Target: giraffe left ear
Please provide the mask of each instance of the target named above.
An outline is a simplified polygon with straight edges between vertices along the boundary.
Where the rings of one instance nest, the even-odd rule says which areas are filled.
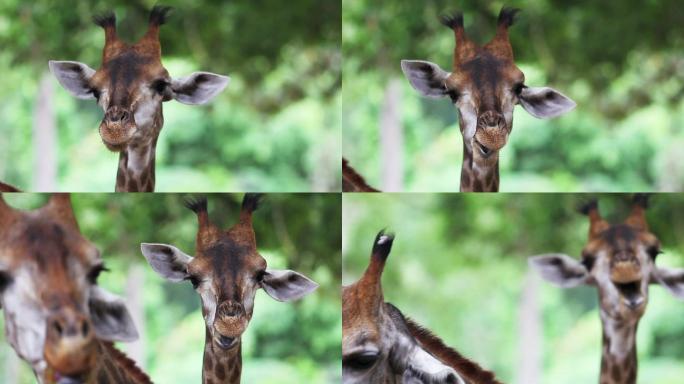
[[[51,61],[49,63],[49,68],[60,84],[70,93],[74,96],[80,99],[95,99],[92,87],[90,85],[90,80],[96,71],[83,63],[72,61]]]
[[[137,340],[139,336],[136,328],[131,316],[126,307],[123,299],[97,286],[93,286],[91,289],[89,302],[90,318],[96,334],[99,339],[110,341],[123,341],[128,342]]]
[[[195,72],[188,76],[172,80],[171,85],[171,89],[174,93],[173,98],[182,103],[193,105],[204,104],[213,98],[227,86],[230,80],[230,77],[207,72]]]
[[[548,87],[524,87],[521,91],[519,97],[520,103],[525,110],[533,116],[537,118],[545,119],[557,117],[570,111],[576,107],[576,103],[572,100],[558,91]]]
[[[684,269],[662,268],[655,267],[651,273],[650,284],[659,284],[666,288],[674,296],[679,299],[684,300]]]
[[[267,294],[276,300],[285,302],[299,299],[307,295],[317,289],[319,285],[307,277],[295,271],[289,270],[279,270],[267,269],[261,283],[261,286]]]
[[[562,288],[570,288],[585,284],[591,284],[592,280],[585,266],[577,260],[569,256],[562,254],[547,254],[545,255],[535,256],[528,259],[528,264],[541,275],[542,278]]]

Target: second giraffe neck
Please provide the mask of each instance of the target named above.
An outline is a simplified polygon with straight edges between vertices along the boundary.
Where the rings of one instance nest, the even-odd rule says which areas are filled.
[[[617,321],[602,314],[601,313],[603,337],[600,382],[602,384],[635,384],[637,375],[637,364],[636,333],[638,325],[638,321]]]
[[[156,140],[154,140],[146,145],[130,146],[120,152],[115,191],[118,192],[153,192],[155,185],[155,162]]]
[[[474,158],[473,149],[470,142],[464,138],[463,145],[463,160],[461,172],[460,187],[460,192],[498,192],[499,186],[499,168],[498,153],[493,155],[497,158],[488,159],[487,165],[479,162]]]
[[[238,341],[238,345],[226,351],[216,347],[211,337],[207,331],[205,341],[204,356],[203,360],[202,381],[203,384],[240,384],[242,363],[241,352],[241,340]]]

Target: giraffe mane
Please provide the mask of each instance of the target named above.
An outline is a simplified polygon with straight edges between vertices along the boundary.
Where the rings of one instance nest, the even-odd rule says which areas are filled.
[[[115,348],[112,342],[100,341],[107,351],[118,364],[123,367],[125,372],[138,384],[153,384],[150,378],[141,368],[137,366],[136,362],[131,359],[121,351]]]
[[[12,185],[1,182],[0,183],[0,192],[20,192],[20,190]]]
[[[466,377],[469,382],[480,384],[503,384],[496,379],[493,372],[484,369],[474,362],[465,357],[455,350],[445,344],[442,340],[427,329],[419,325],[410,318],[406,317],[404,321],[412,336],[424,346],[426,350],[432,354],[441,361],[455,369],[460,374]]]
[[[343,177],[347,179],[362,192],[378,192],[380,191],[368,185],[363,177],[350,166],[347,159],[343,157]]]

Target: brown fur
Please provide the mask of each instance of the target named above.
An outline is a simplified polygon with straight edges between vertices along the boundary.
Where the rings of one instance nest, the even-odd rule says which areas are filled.
[[[348,163],[347,159],[343,158],[342,164],[343,174],[343,192],[380,192],[380,191],[370,186],[365,182],[364,178],[353,169]]]

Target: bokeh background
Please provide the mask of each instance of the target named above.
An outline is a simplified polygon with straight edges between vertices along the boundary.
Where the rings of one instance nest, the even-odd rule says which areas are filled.
[[[294,195],[268,194],[253,217],[259,251],[267,260],[270,267],[294,269],[310,277],[321,285],[315,292],[299,301],[287,303],[276,302],[261,290],[257,291],[253,319],[243,337],[243,383],[332,383],[341,381],[341,327],[340,300],[341,198],[338,194]],[[195,214],[183,206],[185,196],[173,194],[77,194],[71,197],[82,233],[98,247],[111,272],[103,273],[98,281],[100,285],[126,298],[129,310],[133,315],[142,340],[135,343],[119,343],[118,347],[136,360],[156,383],[195,383],[200,382],[205,331],[199,297],[189,283],[168,283],[151,270],[138,248],[141,242],[156,242],[173,244],[189,254],[193,254],[197,227]],[[27,364],[18,359],[0,331],[0,382],[5,384],[34,383],[35,379]],[[225,229],[236,222],[242,195],[208,195],[209,213],[211,220]],[[27,209],[42,206],[47,199],[45,195],[13,194],[4,197],[11,206]],[[0,314],[0,329],[4,329],[3,320]]]
[[[184,76],[195,70],[204,70],[231,76],[230,85],[207,106],[190,106],[171,101],[164,104],[165,123],[157,148],[157,191],[327,191],[340,189],[341,71],[340,37],[341,33],[341,5],[339,0],[300,0],[284,4],[278,0],[249,1],[169,0],[159,3],[175,7],[174,13],[160,31],[163,63],[173,77]],[[101,142],[97,129],[104,112],[93,100],[78,100],[68,94],[48,71],[48,60],[77,60],[96,68],[100,67],[104,32],[90,21],[93,15],[109,10],[116,11],[119,37],[132,43],[145,34],[149,12],[156,0],[34,1],[1,0],[0,8],[0,179],[28,191],[113,192],[119,155],[109,152]]]
[[[406,315],[431,329],[449,345],[497,374],[502,382],[516,384],[553,384],[596,383],[600,369],[601,332],[596,289],[587,287],[561,289],[543,281],[527,267],[527,257],[548,252],[561,252],[579,258],[587,239],[588,218],[575,212],[576,208],[591,196],[567,194],[383,194],[344,194],[343,199],[343,284],[349,284],[357,280],[366,268],[375,235],[382,227],[395,232],[396,236],[383,276],[385,300],[394,304]],[[651,285],[649,304],[639,326],[637,341],[639,360],[638,383],[659,384],[681,383],[684,371],[684,305],[659,286]],[[684,210],[684,195],[660,194],[652,197],[647,214],[651,229],[662,241],[664,253],[657,258],[658,266],[684,268],[684,219],[680,213]],[[629,213],[631,195],[597,195],[603,216],[611,222],[623,221]]]
[[[635,1],[584,0],[570,2],[558,0],[494,1],[433,0],[417,1],[389,0],[343,0],[343,154],[370,185],[383,190],[414,191],[458,191],[462,151],[462,139],[458,127],[456,110],[448,99],[438,100],[423,98],[409,86],[400,69],[400,59],[420,59],[434,62],[448,70],[452,64],[454,34],[438,22],[438,15],[456,10],[463,10],[466,31],[473,40],[482,44],[494,36],[497,16],[503,4],[523,9],[510,33],[517,64],[524,71],[529,86],[553,86],[579,103],[575,110],[560,118],[544,121],[533,118],[520,107],[515,108],[513,133],[500,155],[501,191],[680,191],[684,189],[684,160],[681,149],[684,145],[684,37],[680,30],[684,22],[684,9],[677,0]]]

